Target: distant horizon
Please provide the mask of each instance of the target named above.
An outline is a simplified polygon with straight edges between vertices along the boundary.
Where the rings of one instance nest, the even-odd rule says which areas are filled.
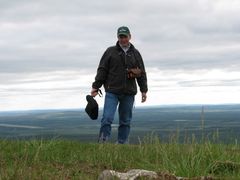
[[[207,138],[214,138],[217,132],[222,141],[231,142],[240,137],[240,124],[239,120],[240,114],[240,105],[219,104],[217,105],[204,105],[204,124],[202,124],[203,120],[202,112],[203,114],[202,105],[185,105],[168,106],[140,107],[136,107],[133,111],[133,119],[131,129],[130,142],[138,142],[140,137],[141,139],[149,135],[158,134],[161,140],[171,140],[168,139],[177,133],[182,140],[186,140],[186,137],[195,137],[200,140],[202,137],[203,130]],[[89,142],[97,142],[102,112],[99,113],[99,118],[95,121],[91,120],[83,110],[69,109],[62,110],[56,109],[54,110],[44,110],[0,112],[0,138],[5,139],[21,139],[25,140],[36,139],[60,139],[81,140]],[[115,141],[119,124],[117,116],[112,123],[112,140]]]
[[[230,105],[240,105],[240,103],[210,103],[200,104],[194,103],[196,104],[168,104],[150,105],[134,106],[134,108],[144,109],[147,108],[164,107],[171,107],[188,106],[213,106]],[[79,107],[81,108],[39,108],[27,109],[23,109],[5,110],[0,110],[0,113],[9,112],[18,112],[35,111],[53,111],[70,110],[75,110],[73,111],[83,110],[83,112],[85,108],[83,107]],[[99,107],[99,110],[102,110],[103,108],[104,107]]]

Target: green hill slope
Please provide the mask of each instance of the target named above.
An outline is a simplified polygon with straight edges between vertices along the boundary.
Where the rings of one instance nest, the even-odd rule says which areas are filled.
[[[82,143],[75,141],[58,140],[44,141],[39,140],[33,141],[20,141],[0,140],[0,179],[89,179],[97,179],[99,173],[106,169],[111,169],[119,171],[125,171],[138,168],[160,172],[168,172],[177,176],[188,177],[205,176],[210,175],[215,177],[240,179],[240,171],[236,164],[240,162],[240,147],[237,142],[231,145],[218,144],[214,144],[207,142],[199,144],[193,142],[189,143],[181,144],[174,142],[168,144],[159,142],[158,138],[151,138],[137,145],[98,144],[88,143]],[[225,165],[218,162],[229,162]],[[231,162],[235,162],[235,165],[229,165]]]

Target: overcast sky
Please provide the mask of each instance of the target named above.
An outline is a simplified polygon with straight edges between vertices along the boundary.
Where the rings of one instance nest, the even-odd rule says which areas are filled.
[[[143,57],[148,75],[148,82],[149,86],[148,99],[145,104],[140,104],[140,93],[136,97],[136,106],[142,106],[172,104],[207,104],[230,103],[240,103],[240,0],[234,0],[124,0],[120,1],[106,0],[98,1],[68,0],[15,0],[7,1],[0,0],[0,110],[63,108],[80,108],[86,105],[85,95],[90,92],[92,83],[94,79],[99,61],[106,48],[116,43],[116,32],[118,27],[124,25],[129,26],[132,36],[132,42],[141,53]],[[104,99],[97,97],[98,101],[101,107]]]

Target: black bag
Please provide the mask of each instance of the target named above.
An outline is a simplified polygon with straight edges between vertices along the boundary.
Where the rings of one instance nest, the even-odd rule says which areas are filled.
[[[140,68],[130,68],[132,69],[128,69],[128,78],[130,79],[134,78],[138,78],[142,76],[143,72]]]
[[[95,98],[89,95],[88,96],[87,94],[86,99],[88,103],[85,109],[85,111],[92,120],[96,120],[98,117],[98,113],[99,109],[97,101],[94,99]]]

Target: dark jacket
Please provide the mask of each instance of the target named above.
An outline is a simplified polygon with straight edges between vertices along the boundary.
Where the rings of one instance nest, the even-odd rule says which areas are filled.
[[[137,49],[131,44],[130,47],[126,53],[123,51],[118,42],[115,46],[110,47],[106,50],[101,59],[98,67],[97,74],[95,78],[95,82],[93,82],[92,87],[98,90],[104,84],[105,91],[117,94],[122,94],[135,95],[137,92],[136,79],[141,92],[148,92],[147,82],[147,78],[143,61],[141,55]],[[127,75],[127,70],[131,68],[137,68],[137,67],[141,69],[144,73],[140,78],[129,79]]]

